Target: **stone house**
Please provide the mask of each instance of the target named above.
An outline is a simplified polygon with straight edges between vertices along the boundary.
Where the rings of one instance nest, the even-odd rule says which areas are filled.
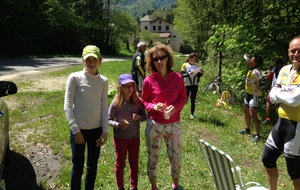
[[[180,46],[183,41],[182,37],[174,30],[173,24],[161,18],[157,18],[154,20],[153,21],[149,15],[147,15],[140,19],[140,30],[144,29],[150,32],[159,34],[159,38],[157,41],[170,45],[174,51],[180,51]]]

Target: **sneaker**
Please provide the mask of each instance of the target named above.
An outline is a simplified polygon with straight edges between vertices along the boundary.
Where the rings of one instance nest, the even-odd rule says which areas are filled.
[[[200,102],[199,101],[195,101],[195,104],[200,104]]]
[[[256,134],[252,140],[252,142],[253,142],[257,143],[260,139],[260,135]]]
[[[193,120],[194,118],[194,116],[192,115],[190,115],[190,119]]]
[[[271,120],[267,119],[266,119],[261,123],[264,124],[272,124]]]
[[[172,190],[183,190],[185,189],[181,186],[179,186],[175,188],[173,187],[172,186]]]
[[[243,134],[250,135],[250,128],[249,130],[245,129],[241,129],[243,130],[238,130],[238,133]]]

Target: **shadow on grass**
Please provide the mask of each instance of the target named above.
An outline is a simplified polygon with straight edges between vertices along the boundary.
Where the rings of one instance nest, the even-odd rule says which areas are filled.
[[[26,190],[44,190],[44,188],[38,185],[36,179],[36,175],[33,167],[28,159],[24,156],[16,152],[12,151],[10,151],[7,159],[6,159],[4,171],[4,176],[6,188],[6,190],[21,190],[19,189]]]
[[[222,122],[221,119],[217,118],[199,118],[198,121],[204,123],[213,123],[215,126],[220,127],[225,127],[226,125],[226,123]]]

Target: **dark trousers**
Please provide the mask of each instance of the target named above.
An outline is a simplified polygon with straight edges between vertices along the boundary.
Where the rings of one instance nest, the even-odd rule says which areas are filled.
[[[191,105],[191,115],[194,115],[195,107],[195,103],[196,97],[198,90],[198,85],[193,85],[189,86],[186,86],[187,100],[190,95]]]
[[[97,166],[100,153],[100,147],[96,147],[96,140],[101,136],[102,132],[102,128],[95,128],[97,129],[87,130],[81,130],[81,132],[84,138],[85,142],[84,144],[77,144],[76,145],[74,136],[71,131],[70,134],[70,141],[72,153],[72,161],[73,165],[71,175],[71,182],[70,184],[71,190],[80,190],[81,188],[81,180],[83,173],[85,154],[85,148],[87,144],[87,159],[86,163],[87,169],[86,167],[85,186],[85,190],[93,190],[94,188],[95,180],[97,172]]]
[[[124,186],[124,170],[126,163],[126,158],[128,153],[128,158],[130,169],[130,184],[131,188],[137,188],[138,186],[138,164],[139,164],[138,160],[139,156],[140,138],[128,139],[123,139],[115,137],[114,138],[114,144],[116,156],[115,169],[116,181],[118,188],[123,188]]]

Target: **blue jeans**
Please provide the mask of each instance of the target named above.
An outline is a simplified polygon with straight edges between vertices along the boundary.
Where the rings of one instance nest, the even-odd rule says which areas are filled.
[[[90,130],[81,130],[81,132],[84,138],[85,142],[84,144],[77,144],[76,145],[74,136],[71,131],[70,134],[70,141],[72,153],[72,161],[73,165],[71,175],[71,180],[70,184],[71,190],[80,190],[81,188],[81,180],[83,173],[84,163],[85,151],[86,143],[87,145],[87,158],[86,167],[87,165],[85,180],[85,190],[93,190],[94,188],[95,180],[97,172],[97,166],[100,153],[100,147],[96,147],[96,140],[101,136],[102,132],[102,128],[98,128]]]

